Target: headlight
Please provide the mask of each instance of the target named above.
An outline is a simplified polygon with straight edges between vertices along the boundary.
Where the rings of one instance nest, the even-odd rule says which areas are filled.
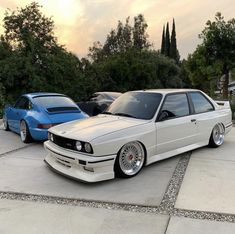
[[[80,141],[76,141],[76,145],[75,145],[77,150],[80,151],[82,150],[82,143]]]
[[[91,143],[86,143],[85,142],[84,147],[85,152],[90,153],[92,152],[92,148],[90,144]]]

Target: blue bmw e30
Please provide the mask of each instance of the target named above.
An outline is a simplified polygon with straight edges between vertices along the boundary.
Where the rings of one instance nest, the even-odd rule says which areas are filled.
[[[31,93],[22,95],[16,102],[15,105],[6,107],[4,110],[3,119],[3,125],[5,130],[10,130],[19,134],[20,134],[21,139],[24,143],[28,143],[34,140],[47,140],[48,129],[51,127],[62,123],[80,119],[87,118],[88,116],[87,114],[80,110],[78,106],[68,97],[66,95],[55,93],[37,92],[39,93]]]

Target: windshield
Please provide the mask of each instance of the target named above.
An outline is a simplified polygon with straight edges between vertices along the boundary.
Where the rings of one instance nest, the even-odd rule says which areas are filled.
[[[46,109],[55,108],[72,108],[74,110],[79,110],[78,106],[69,98],[64,96],[38,96],[40,97],[35,97],[34,99],[36,103]]]
[[[136,92],[128,92],[122,95],[113,102],[104,113],[108,114],[117,115],[135,118],[149,120],[147,119],[152,119],[157,110],[159,105],[162,98],[162,95],[158,93]]]

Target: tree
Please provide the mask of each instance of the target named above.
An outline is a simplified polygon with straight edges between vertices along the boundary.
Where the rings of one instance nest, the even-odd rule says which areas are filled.
[[[84,95],[82,86],[84,82],[82,72],[80,68],[80,60],[74,54],[67,52],[63,46],[59,45],[55,36],[54,35],[54,23],[52,19],[43,15],[41,11],[41,6],[34,2],[25,7],[21,8],[16,11],[7,10],[4,20],[5,33],[2,37],[5,44],[9,45],[9,56],[6,56],[2,61],[0,56],[0,76],[4,86],[8,95],[8,99],[14,99],[22,93],[40,91],[45,91],[62,92],[76,99],[79,96]]]
[[[165,41],[165,51],[164,49],[165,53],[166,54],[164,55],[169,57],[170,53],[170,38],[169,27],[169,23],[167,22],[166,30]]]
[[[204,45],[199,45],[193,54],[188,56],[187,62],[185,62],[184,67],[191,81],[194,88],[200,89],[207,93],[208,93],[212,96],[214,96],[214,92],[216,87],[217,78],[220,71],[220,67],[219,65],[214,63],[210,65],[210,57],[207,53],[206,49]]]
[[[179,63],[179,53],[177,49],[176,36],[175,26],[175,22],[173,18],[172,30],[171,37],[170,45],[169,56],[169,57],[173,59],[178,63]]]
[[[163,54],[164,56],[165,52],[165,24],[163,27],[162,37],[161,48],[161,54]]]
[[[205,50],[205,54],[207,55],[208,59],[207,63],[210,65],[213,64],[220,68],[221,74],[223,74],[225,78],[223,89],[223,98],[228,98],[228,92],[229,72],[235,65],[235,18],[231,19],[226,22],[221,14],[222,13],[217,13],[213,22],[209,20],[206,24],[205,28],[202,32],[200,36],[203,40],[202,46],[204,46]]]
[[[125,25],[119,20],[116,29],[112,29],[107,36],[103,46],[100,42],[95,42],[92,47],[89,48],[89,52],[88,56],[94,61],[101,60],[118,53],[122,53],[134,48],[140,50],[149,49],[151,45],[148,39],[148,35],[146,32],[148,26],[145,20],[143,15],[139,15],[134,18],[134,24],[132,27],[129,22],[129,16],[126,20]]]
[[[150,43],[148,41],[148,35],[146,32],[146,30],[148,26],[145,20],[143,15],[141,14],[137,15],[139,16],[134,17],[133,37],[133,44],[135,48],[140,50],[144,49],[148,49],[150,47]]]

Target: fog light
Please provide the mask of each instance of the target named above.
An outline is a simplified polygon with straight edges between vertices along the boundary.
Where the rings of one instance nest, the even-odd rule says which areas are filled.
[[[85,165],[84,170],[86,170],[92,172],[94,172],[94,169],[90,167],[86,167]]]
[[[54,139],[53,134],[49,132],[48,133],[48,140],[52,141],[53,143]]]

